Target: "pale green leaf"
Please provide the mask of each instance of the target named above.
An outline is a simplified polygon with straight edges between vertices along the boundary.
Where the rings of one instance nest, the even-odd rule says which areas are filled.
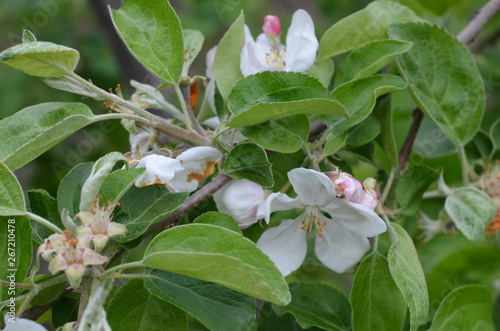
[[[281,316],[287,313],[293,314],[298,324],[304,329],[314,326],[320,327],[321,329],[335,331],[346,330],[350,330],[351,310],[347,298],[337,290],[326,285],[320,284],[293,283],[289,285],[293,300],[289,305],[281,307],[277,306],[273,307],[277,314]]]
[[[22,42],[25,43],[33,42],[37,41],[36,36],[29,30],[25,29],[24,31],[23,29]]]
[[[491,221],[492,221],[497,212],[497,208],[491,198],[484,193],[475,188],[468,187],[466,188],[459,188],[446,198],[445,203],[445,210],[460,231],[470,240],[476,241],[482,238]]]
[[[310,128],[307,116],[302,114],[298,115],[274,119],[272,119],[266,122],[251,126],[244,126],[239,128],[239,131],[246,137],[265,149],[285,153],[292,153],[298,151],[301,147],[303,143],[307,141]]]
[[[149,267],[177,273],[215,283],[245,294],[281,305],[288,304],[291,298],[288,287],[281,274],[274,264],[253,242],[233,231],[212,225],[204,224],[190,224],[172,228],[156,236],[151,242],[147,249],[142,263]]]
[[[184,63],[184,45],[182,28],[178,17],[168,1],[164,0],[126,0],[118,10],[110,9],[111,17],[116,30],[118,34],[134,57],[147,69],[154,74],[171,84],[176,84],[181,74]]]
[[[326,140],[326,143],[323,149],[322,154],[323,156],[327,156],[335,153],[343,147],[345,146],[346,139],[347,135],[345,133],[340,135],[336,135],[332,133],[329,133]]]
[[[426,281],[415,247],[411,238],[405,230],[400,226],[393,223],[388,226],[391,226],[392,238],[393,243],[388,254],[388,260],[390,273],[396,284],[403,296],[410,311],[410,322],[411,330],[416,330],[422,324],[426,322],[429,308],[429,299]]]
[[[25,214],[26,210],[23,192],[19,182],[16,177],[4,163],[0,162],[0,216],[19,215]]]
[[[42,78],[42,81],[49,86],[56,89],[92,98],[96,100],[104,100],[103,96],[99,94],[85,85],[81,82],[72,77],[66,76],[62,76],[60,77]]]
[[[76,50],[49,42],[34,41],[30,40],[29,42],[24,42],[9,48],[0,53],[0,62],[4,63],[14,68],[22,71],[30,75],[40,77],[58,77],[66,75],[73,72],[79,60],[79,54]]]
[[[200,31],[192,29],[183,29],[184,47],[184,60],[183,73],[187,75],[190,67],[193,62],[201,50],[203,45],[204,39],[204,35]]]
[[[377,252],[374,252],[366,257],[361,263],[357,269],[350,295],[350,299],[352,308],[352,323],[354,331],[398,331],[402,330],[407,310],[405,301],[391,276],[386,258]]]
[[[144,281],[145,287],[154,295],[184,310],[197,319],[204,325],[211,330],[248,330],[255,318],[255,299],[248,296],[231,290],[216,284],[178,274],[173,273],[160,270],[153,270]]]
[[[328,58],[316,63],[310,68],[305,72],[320,81],[323,86],[328,89],[334,73],[335,67],[334,62]]]
[[[99,195],[103,197],[103,201],[113,200],[114,201],[119,201],[122,197],[134,184],[137,179],[146,169],[144,168],[130,168],[126,169],[120,169],[113,172],[106,177],[99,190]]]
[[[142,280],[132,279],[123,286],[118,289],[107,306],[106,305],[107,319],[113,331],[128,331],[132,330],[136,331],[157,330],[188,331],[186,313],[173,305],[151,294],[144,286]]]
[[[226,214],[220,212],[214,211],[210,211],[205,213],[204,213],[196,218],[193,222],[194,223],[210,224],[223,227],[230,230],[234,231],[240,234],[243,234],[237,223],[232,217]]]
[[[235,116],[228,125],[234,126],[255,125],[273,119],[299,114],[317,114],[346,116],[346,112],[343,106],[333,97],[329,95],[321,83],[309,75],[294,72],[274,71],[266,71],[240,79],[229,95],[229,109]]]
[[[79,211],[81,191],[86,180],[90,175],[94,164],[93,161],[79,164],[69,171],[65,177],[62,180],[58,188],[57,196],[58,210],[60,215],[65,208],[68,212],[70,217],[74,217]]]
[[[346,57],[339,67],[335,81],[337,86],[349,81],[370,76],[375,74],[391,62],[400,55],[406,52],[412,47],[412,43],[408,42],[393,40],[383,40],[370,43],[354,51]]]
[[[449,138],[457,145],[463,145],[473,138],[479,128],[484,113],[485,96],[484,85],[478,69],[472,56],[466,47],[453,36],[441,28],[422,23],[406,23],[392,26],[389,30],[390,38],[407,41],[414,43],[411,50],[397,58],[399,70],[408,83],[410,91],[415,101],[422,111],[434,121],[443,132]]]
[[[373,1],[365,8],[346,17],[335,24],[326,31],[320,40],[317,61],[358,48],[364,45],[377,40],[388,39],[387,30],[390,25],[410,21],[421,21],[421,19],[409,8],[392,1]]]
[[[491,331],[495,330],[492,318],[492,293],[485,287],[481,285],[467,285],[456,288],[445,297],[441,303],[434,317],[430,331],[466,330],[477,331]]]
[[[380,96],[407,87],[403,79],[397,76],[389,75],[377,75],[349,82],[336,88],[332,94],[347,110],[349,117],[337,116],[324,116],[323,119],[327,125],[333,125],[333,132],[337,135],[341,134],[351,127],[359,123],[367,117],[372,111],[376,103],[376,99]]]
[[[245,42],[244,27],[246,21],[242,12],[228,30],[220,41],[215,54],[213,66],[213,71],[217,86],[221,96],[224,101],[227,102],[229,94],[236,82],[243,77],[240,70],[240,54]]]
[[[271,169],[271,165],[268,160],[266,153],[261,147],[251,142],[244,142],[235,146],[229,153],[224,163],[224,173],[236,179],[242,179],[244,178],[259,184],[265,187],[271,187],[274,185],[274,181]]]

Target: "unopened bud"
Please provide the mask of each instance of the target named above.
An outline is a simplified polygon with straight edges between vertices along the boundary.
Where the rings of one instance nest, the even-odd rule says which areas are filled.
[[[264,23],[262,27],[263,32],[269,37],[272,38],[277,38],[281,34],[281,30],[282,28],[280,20],[277,16],[272,15],[268,15],[264,17]]]

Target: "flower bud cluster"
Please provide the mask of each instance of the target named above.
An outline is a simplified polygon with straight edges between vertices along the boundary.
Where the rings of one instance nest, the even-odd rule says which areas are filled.
[[[334,184],[337,197],[342,197],[351,202],[360,204],[373,210],[377,206],[378,200],[376,191],[374,190],[375,184],[375,179],[371,178],[368,178],[362,183],[346,172],[334,171],[326,174]]]

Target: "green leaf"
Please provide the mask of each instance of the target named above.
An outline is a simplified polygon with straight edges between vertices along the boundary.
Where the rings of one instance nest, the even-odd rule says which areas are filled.
[[[401,226],[394,224],[390,224],[392,230],[391,239],[393,243],[389,250],[388,257],[389,268],[391,275],[402,294],[410,311],[410,322],[411,330],[415,330],[426,321],[429,308],[429,300],[427,287],[425,277],[414,245],[411,238]]]
[[[117,162],[123,161],[128,168],[127,158],[122,154],[118,152],[112,152],[102,157],[94,163],[92,170],[82,187],[80,199],[79,211],[90,211],[92,206],[92,201],[96,199],[100,188],[104,181],[111,171]]]
[[[106,177],[99,190],[99,195],[103,197],[103,201],[113,200],[114,201],[119,201],[123,196],[134,184],[137,179],[145,170],[145,168],[130,168],[126,169],[120,169],[113,172]]]
[[[264,303],[259,311],[259,318],[256,323],[258,331],[303,331],[304,329],[299,326],[292,314],[286,314],[280,317],[274,312],[270,303]],[[307,331],[319,331],[323,330],[318,328],[314,327],[312,328],[308,328]]]
[[[42,78],[42,81],[49,86],[55,89],[61,90],[67,92],[73,93],[92,98],[95,100],[105,100],[104,97],[81,82],[71,77],[67,76],[62,76],[60,77]]]
[[[35,36],[30,30],[24,29],[23,32],[22,38],[22,42],[25,43],[33,42],[37,41],[36,37]]]
[[[72,292],[67,296],[63,298],[54,305],[51,312],[53,326],[56,328],[62,327],[65,324],[74,321],[78,320],[78,311],[80,300],[79,294]]]
[[[298,114],[317,114],[346,116],[346,112],[343,106],[334,98],[329,95],[321,83],[309,75],[294,72],[274,71],[265,71],[242,79],[235,85],[230,94],[228,107],[235,116],[228,124],[232,126],[255,125],[274,118],[285,117]]]
[[[393,40],[383,40],[370,43],[350,53],[341,64],[338,70],[335,82],[337,86],[349,81],[367,77],[377,73],[380,70],[390,63],[396,58],[410,49],[413,44],[408,42]]]
[[[281,316],[287,313],[293,314],[298,324],[304,329],[314,326],[327,330],[337,331],[338,330],[350,330],[351,311],[347,298],[338,291],[326,285],[320,284],[293,283],[289,285],[293,300],[289,305],[281,307],[277,306],[272,306],[277,314]]]
[[[402,208],[407,208],[404,214],[412,215],[416,213],[419,207],[422,196],[430,184],[434,182],[439,176],[439,172],[434,169],[424,166],[413,166],[406,171],[399,179],[395,187],[394,192],[396,199]]]
[[[161,330],[184,331],[188,330],[187,321],[185,312],[165,301],[151,294],[144,286],[142,280],[136,279],[130,280],[115,293],[106,308],[108,321],[113,331],[124,331],[135,330],[139,331],[152,330]]]
[[[407,86],[403,79],[397,76],[389,75],[377,75],[349,82],[336,88],[332,94],[347,110],[349,117],[337,116],[324,116],[323,119],[327,125],[333,125],[333,132],[337,135],[341,134],[351,127],[357,124],[366,118],[372,111],[376,103],[376,99],[380,96],[396,90],[403,89]]]
[[[385,257],[375,252],[366,257],[361,263],[357,269],[350,295],[350,299],[352,307],[352,318],[353,330],[368,331],[397,331],[402,330],[406,314],[406,303],[390,274],[388,263]]]
[[[193,222],[194,223],[210,224],[222,227],[236,232],[242,235],[242,232],[237,223],[232,217],[226,214],[219,212],[213,211],[209,211],[197,217]]]
[[[243,77],[240,70],[240,54],[245,42],[245,37],[244,30],[245,20],[243,12],[242,12],[228,30],[220,41],[215,54],[213,66],[213,71],[217,86],[224,102],[227,102],[231,90],[237,81]]]
[[[33,248],[32,246],[30,222],[27,218],[18,216],[12,217],[4,217],[0,216],[0,250],[0,258],[2,262],[2,268],[0,268],[0,280],[9,281],[13,281],[19,283],[24,283],[26,276],[31,264]],[[0,301],[8,300],[18,295],[20,289],[16,287],[12,290],[16,293],[13,294],[11,287],[2,285],[0,288]]]
[[[271,169],[271,165],[268,160],[266,153],[261,147],[251,142],[242,142],[234,147],[229,153],[224,163],[224,173],[236,179],[242,179],[244,178],[259,184],[265,187],[272,187],[274,183],[273,175]]]
[[[264,149],[285,153],[292,153],[298,151],[301,147],[303,143],[307,141],[309,130],[309,121],[306,115],[298,115],[274,119],[268,121],[257,125],[240,127],[239,130],[243,135],[256,143]]]
[[[64,228],[58,211],[57,200],[51,196],[47,191],[40,189],[27,191],[30,204],[31,212],[46,219],[60,228]],[[32,237],[35,242],[42,244],[47,237],[54,233],[52,230],[37,222],[31,220]]]
[[[255,299],[218,285],[201,280],[177,274],[159,270],[153,270],[149,276],[144,281],[144,286],[148,289],[150,293],[184,310],[202,323],[211,330],[248,330],[255,318]]]
[[[473,138],[479,128],[483,116],[485,100],[484,85],[481,76],[473,58],[466,47],[453,36],[441,28],[422,23],[406,23],[393,26],[389,30],[390,38],[395,39],[409,41],[414,44],[411,50],[399,57],[397,61],[400,72],[407,81],[414,100],[423,112],[432,119],[445,134],[457,145],[463,145]]]
[[[184,62],[183,73],[188,74],[188,71],[191,65],[201,50],[205,37],[200,31],[192,29],[183,29],[184,49]]]
[[[237,233],[220,227],[206,224],[189,224],[172,228],[157,235],[151,242],[146,251],[143,261],[144,265],[153,268],[174,272],[219,284],[231,289],[254,297],[281,305],[288,304],[291,298],[288,287],[281,274],[274,264],[254,243]]]
[[[445,199],[445,210],[457,227],[469,240],[476,241],[483,238],[484,234],[490,223],[494,218],[497,212],[497,208],[491,198],[484,193],[475,188],[465,187],[456,190]]]
[[[171,193],[165,186],[159,187],[155,185],[141,188],[133,186],[124,194],[121,200],[121,207],[112,221],[125,225],[128,230],[127,235],[113,238],[119,242],[127,242],[136,238],[146,231],[149,226],[165,218],[183,204],[188,199],[189,193]]]
[[[317,61],[358,48],[364,45],[377,40],[387,39],[387,28],[393,24],[409,21],[421,21],[421,19],[417,16],[409,8],[392,1],[374,1],[365,8],[341,20],[328,29],[320,39],[318,55]]]
[[[74,49],[48,42],[34,41],[27,41],[9,48],[0,53],[0,62],[4,63],[14,68],[22,71],[29,75],[40,77],[58,77],[66,75],[73,72],[79,60],[79,53]]]
[[[302,150],[292,154],[276,153],[270,155],[269,159],[272,165],[273,176],[275,184],[271,190],[275,192],[280,190],[288,181],[287,173],[292,169],[300,167],[306,157]]]
[[[379,137],[380,138],[382,147],[390,163],[392,169],[397,169],[399,165],[399,153],[397,144],[395,139],[394,132],[393,114],[393,110],[391,106],[391,99],[388,97],[382,97],[378,102],[373,111],[374,116],[376,117],[380,124],[383,129]]]
[[[455,289],[447,295],[441,303],[437,312],[434,317],[430,331],[463,330],[472,330],[491,331],[495,330],[492,318],[492,307],[493,305],[491,292],[483,286],[479,285],[468,285],[459,287]]]
[[[184,47],[182,27],[178,17],[168,1],[164,0],[126,0],[118,10],[110,9],[111,17],[116,30],[118,34],[134,57],[148,70],[159,77],[172,84],[176,84],[181,74],[184,63]]]
[[[89,177],[93,167],[94,162],[88,162],[79,164],[69,171],[67,175],[62,179],[57,192],[58,213],[61,214],[63,209],[66,209],[69,213],[69,217],[74,217],[79,211],[81,190],[87,178]]]
[[[380,123],[376,120],[374,116],[368,116],[367,118],[357,125],[348,131],[346,141],[345,141],[348,146],[354,147],[358,147],[367,144],[373,140],[379,135],[381,131],[381,127]]]
[[[316,63],[310,68],[305,72],[320,81],[323,86],[328,89],[334,73],[335,68],[334,63],[331,59],[328,58]]]
[[[94,116],[86,104],[74,103],[50,102],[52,103],[44,103],[28,107],[21,110],[11,116],[0,121],[0,141],[2,141],[0,148],[0,161],[4,162],[10,169],[15,170],[34,159],[73,133],[89,124],[100,120],[99,116]]]
[[[335,153],[343,147],[345,146],[346,138],[346,134],[336,135],[332,133],[329,133],[326,140],[326,143],[323,149],[322,154],[323,156],[327,156]]]
[[[19,215],[25,214],[26,210],[23,192],[18,180],[16,177],[4,163],[0,162],[0,216]]]

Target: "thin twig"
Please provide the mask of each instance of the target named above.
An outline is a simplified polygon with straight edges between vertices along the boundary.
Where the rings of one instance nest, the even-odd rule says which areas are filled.
[[[203,129],[200,125],[194,114],[194,112],[191,105],[190,96],[191,92],[190,90],[190,86],[187,84],[181,84],[179,85],[183,100],[180,100],[181,104],[183,101],[189,118],[189,120],[194,130],[201,135],[205,134]],[[196,82],[193,84],[197,84]]]
[[[410,128],[400,152],[399,159],[399,167],[398,172],[400,174],[406,170],[407,165],[410,153],[420,126],[424,116],[423,112],[417,107],[413,111],[413,120],[411,124]]]

